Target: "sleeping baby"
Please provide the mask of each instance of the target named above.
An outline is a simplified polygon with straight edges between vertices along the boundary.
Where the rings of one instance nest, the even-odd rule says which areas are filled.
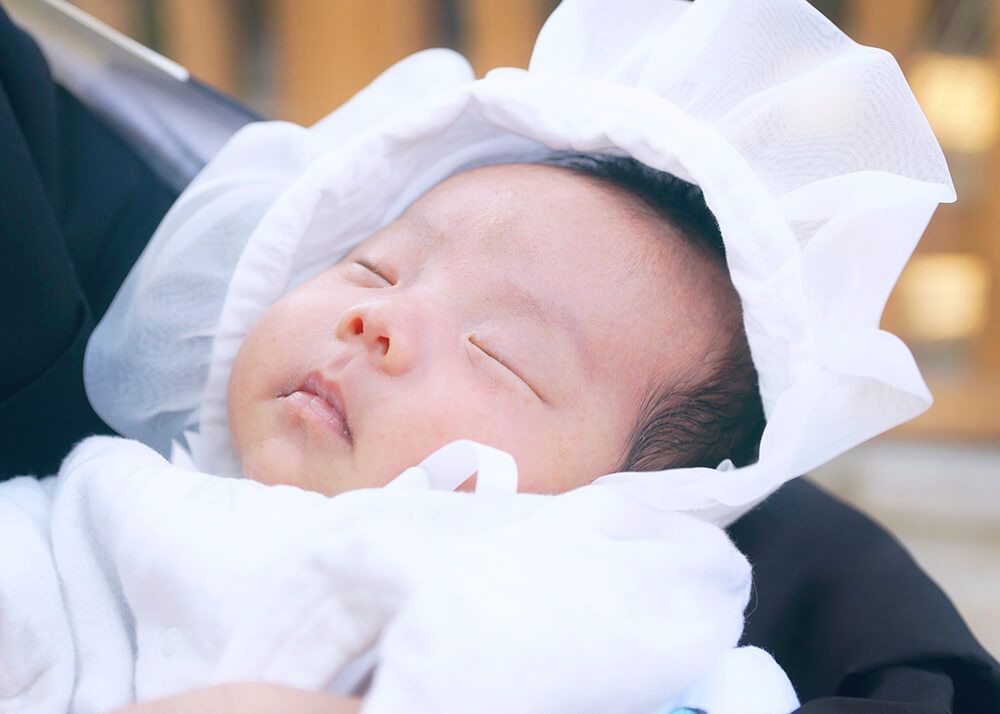
[[[74,449],[56,481],[11,481],[7,502],[46,511],[46,489],[51,492],[52,572],[61,583],[68,640],[48,644],[78,676],[75,692],[62,683],[72,711],[85,711],[233,679],[257,678],[335,691],[365,692],[365,662],[378,667],[366,711],[463,711],[481,696],[496,702],[503,669],[520,680],[551,668],[550,656],[568,670],[533,690],[526,684],[497,711],[638,711],[696,703],[709,711],[735,711],[725,700],[738,692],[741,712],[750,698],[761,712],[788,713],[797,701],[781,670],[759,649],[734,650],[749,589],[749,567],[719,530],[687,516],[660,513],[578,489],[607,472],[752,460],[762,420],[756,381],[717,230],[696,188],[626,157],[563,156],[538,164],[499,164],[465,171],[444,180],[328,269],[292,290],[261,316],[240,346],[228,384],[228,417],[235,449],[249,479],[303,489],[260,489],[245,481],[209,479],[169,468],[159,455],[135,443],[95,437]],[[459,492],[415,495],[410,466],[463,439],[505,451],[465,468]],[[439,680],[481,646],[520,662],[493,663],[480,682],[466,671],[464,689]],[[10,612],[21,639],[38,636],[22,626],[28,603],[15,601]],[[295,621],[270,634],[261,621],[295,612]],[[566,637],[581,637],[589,652],[561,653]],[[32,619],[51,624],[60,608],[48,603]],[[324,631],[323,645],[296,642],[296,630],[307,625],[311,641]],[[583,674],[605,680],[591,692],[574,680]],[[23,526],[9,521],[8,537],[30,542]],[[501,466],[515,464],[513,479],[505,493]],[[557,503],[526,495],[574,492]],[[398,639],[421,639],[417,658]],[[498,633],[484,612],[515,630]],[[562,571],[550,584],[538,564]],[[180,650],[163,663],[163,643]],[[609,617],[610,632],[591,620]],[[60,645],[75,644],[76,662]]]
[[[351,489],[383,485],[445,443],[470,438],[514,455],[521,491],[559,494],[616,471],[649,471],[688,466],[716,466],[727,457],[740,465],[752,462],[763,421],[757,382],[743,330],[739,300],[726,274],[723,248],[714,221],[695,187],[623,157],[576,156],[534,164],[494,165],[457,174],[430,190],[391,223],[357,245],[341,261],[295,289],[268,309],[247,335],[234,362],[228,389],[229,426],[245,475],[264,483],[286,483],[332,495]]]
[[[888,292],[937,204],[955,197],[941,152],[891,55],[855,44],[802,0],[605,3],[568,0],[545,23],[528,70],[500,69],[475,82],[463,58],[438,49],[408,57],[312,129],[267,122],[240,131],[183,194],[162,223],[90,341],[85,370],[89,396],[104,420],[132,439],[91,438],[77,445],[51,480],[16,479],[0,486],[0,541],[24,545],[0,556],[0,705],[40,712],[97,711],[220,683],[254,681],[363,697],[363,712],[667,712],[685,707],[713,713],[790,713],[798,704],[788,679],[766,652],[738,646],[750,590],[750,567],[720,529],[784,482],[925,409],[930,398],[906,346],[877,326]]]

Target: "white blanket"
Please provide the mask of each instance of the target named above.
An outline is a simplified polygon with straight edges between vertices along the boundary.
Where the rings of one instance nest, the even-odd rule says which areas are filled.
[[[750,586],[750,567],[721,530],[687,515],[659,512],[607,489],[587,487],[558,496],[473,494],[406,488],[360,490],[331,498],[297,489],[213,476],[179,468],[138,442],[95,436],[76,446],[54,479],[20,478],[0,485],[0,712],[100,712],[128,703],[222,682],[251,679],[344,693],[357,690],[359,663],[375,661],[375,676],[365,691],[364,713],[652,713],[690,705],[714,714],[786,714],[798,705],[786,676],[767,654],[752,648],[737,648]]]

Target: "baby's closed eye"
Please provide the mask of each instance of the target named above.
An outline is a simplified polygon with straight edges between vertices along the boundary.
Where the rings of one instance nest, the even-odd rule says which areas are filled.
[[[535,388],[531,382],[524,376],[520,370],[512,366],[508,360],[502,356],[498,354],[494,348],[483,343],[481,339],[474,335],[469,335],[468,342],[475,348],[473,351],[480,355],[488,358],[496,365],[529,389],[541,401],[546,404],[548,403]]]
[[[351,277],[363,283],[365,287],[387,287],[392,286],[396,283],[389,278],[386,271],[370,261],[363,259],[360,259],[349,262],[345,266]]]

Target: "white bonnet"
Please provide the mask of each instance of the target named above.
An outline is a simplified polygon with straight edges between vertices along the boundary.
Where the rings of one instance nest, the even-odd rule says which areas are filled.
[[[226,422],[225,391],[229,370],[242,339],[266,308],[396,216],[418,196],[447,176],[476,164],[538,159],[561,150],[625,154],[699,185],[721,228],[732,279],[744,306],[744,321],[768,419],[757,464],[737,469],[690,469],[606,476],[598,480],[665,509],[693,511],[725,523],[784,482],[927,409],[931,398],[906,345],[878,326],[888,295],[937,205],[955,198],[945,159],[896,62],[886,51],[857,45],[803,0],[565,0],[538,36],[529,69],[498,68],[477,82],[464,58],[447,50],[426,50],[397,63],[352,100],[309,129],[278,121],[251,125],[240,131],[186,190],[165,218],[91,339],[84,364],[88,393],[98,413],[114,428],[165,452],[188,431],[200,432],[190,443],[198,467],[211,472],[239,473]]]

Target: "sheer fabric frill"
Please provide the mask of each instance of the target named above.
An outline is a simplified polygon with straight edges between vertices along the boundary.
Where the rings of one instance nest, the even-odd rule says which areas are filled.
[[[803,0],[621,0],[567,0],[552,14],[538,37],[528,70],[500,67],[476,82],[467,61],[449,50],[427,50],[400,61],[342,107],[310,128],[279,122],[254,124],[240,131],[186,190],[161,225],[90,341],[84,367],[88,393],[99,414],[114,428],[167,454],[175,440],[186,446],[199,470],[238,476],[240,469],[228,436],[225,393],[230,367],[242,340],[261,314],[282,295],[338,260],[348,249],[399,215],[415,198],[451,174],[482,164],[536,160],[561,150],[626,155],[700,185],[721,228],[768,419],[757,463],[743,468],[691,469],[603,476],[595,484],[615,488],[662,509],[689,511],[724,525],[786,481],[927,409],[932,399],[906,345],[878,326],[887,297],[938,204],[956,198],[945,159],[894,58],[886,52],[856,44]]]

